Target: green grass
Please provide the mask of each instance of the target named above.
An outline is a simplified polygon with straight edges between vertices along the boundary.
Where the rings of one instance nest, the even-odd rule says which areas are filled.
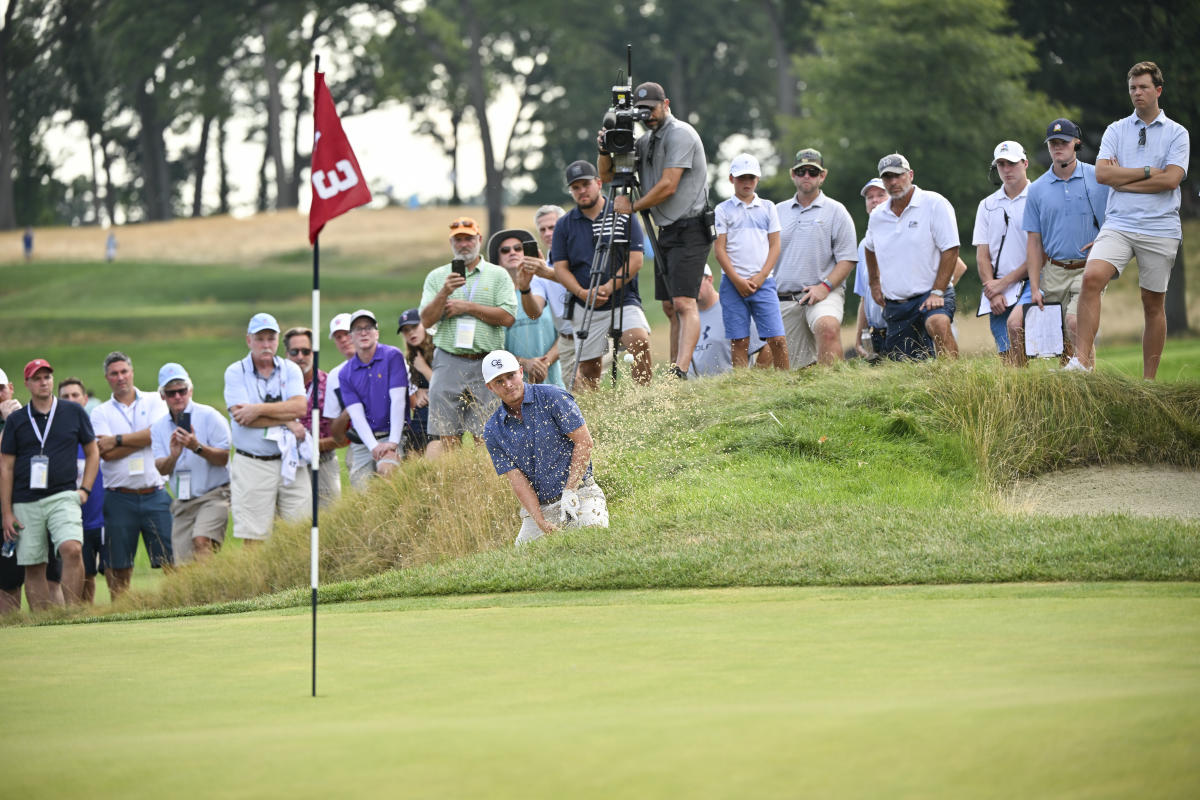
[[[319,698],[309,699],[309,618],[303,611],[113,625],[0,630],[6,668],[0,681],[11,721],[0,735],[7,789],[15,796],[212,797],[216,796],[651,797],[1186,797],[1200,792],[1200,589],[1195,585],[1068,585],[855,589],[771,589],[506,595],[351,604],[322,611]]]

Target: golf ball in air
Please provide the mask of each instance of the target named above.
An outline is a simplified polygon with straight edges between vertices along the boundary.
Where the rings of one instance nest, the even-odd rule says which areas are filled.
[[[630,353],[626,353],[624,356],[625,363],[632,364],[634,361],[634,356]]]

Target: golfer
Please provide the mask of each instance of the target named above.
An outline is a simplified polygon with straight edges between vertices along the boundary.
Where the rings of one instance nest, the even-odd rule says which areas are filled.
[[[515,356],[504,350],[495,350],[484,357],[482,365],[483,381],[502,403],[487,421],[483,436],[497,474],[507,477],[522,507],[520,514],[522,522],[515,544],[519,546],[560,528],[609,527],[605,495],[593,478],[590,458],[593,442],[580,410],[572,396],[565,390],[548,384],[525,384],[521,368]]]

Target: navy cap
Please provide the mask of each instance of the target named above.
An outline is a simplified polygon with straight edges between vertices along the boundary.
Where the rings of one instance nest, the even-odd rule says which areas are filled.
[[[397,333],[402,333],[404,327],[420,323],[420,314],[417,308],[406,309],[399,317],[398,322]]]
[[[1082,139],[1081,133],[1077,125],[1068,119],[1064,118],[1060,118],[1053,121],[1047,128],[1045,143],[1055,139],[1065,140]]]
[[[597,178],[598,174],[594,165],[590,162],[583,160],[578,160],[569,164],[565,171],[565,179],[567,187],[576,181],[587,178],[592,179]]]

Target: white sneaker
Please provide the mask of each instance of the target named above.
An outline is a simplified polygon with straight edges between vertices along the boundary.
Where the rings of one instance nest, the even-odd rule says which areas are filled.
[[[1067,372],[1071,371],[1092,372],[1092,368],[1086,366],[1081,363],[1078,358],[1073,356],[1069,360],[1063,367],[1061,371]]]

